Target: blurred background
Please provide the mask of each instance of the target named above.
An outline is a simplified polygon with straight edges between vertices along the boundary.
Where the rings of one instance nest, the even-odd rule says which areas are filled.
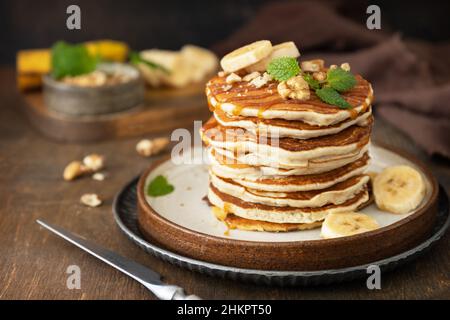
[[[276,2],[265,0],[243,0],[239,1],[219,0],[212,1],[138,0],[119,1],[105,0],[90,1],[86,0],[61,0],[57,1],[47,0],[33,1],[19,0],[9,1],[1,0],[0,5],[0,63],[14,63],[16,50],[21,49],[48,47],[57,40],[62,39],[72,42],[79,42],[101,38],[111,38],[127,42],[133,49],[142,49],[154,47],[173,49],[177,49],[186,43],[192,43],[208,47],[212,47],[235,32],[253,18],[261,7]],[[336,9],[340,14],[364,26],[367,16],[365,12],[368,5],[377,3],[382,9],[382,30],[400,32],[406,37],[424,39],[435,42],[450,40],[449,1],[391,1],[387,0],[375,1],[331,1],[314,1]],[[71,4],[78,4],[82,11],[82,30],[69,31],[65,26],[66,16],[65,9]],[[300,1],[276,1],[277,4],[284,2],[302,2]]]
[[[450,107],[441,101],[450,101],[450,18],[450,1],[346,1],[332,0],[310,1],[285,1],[253,0],[231,1],[224,0],[206,1],[193,0],[189,1],[162,0],[154,1],[133,0],[123,1],[100,0],[58,1],[43,0],[39,1],[0,1],[0,64],[14,66],[17,51],[23,49],[48,48],[59,39],[75,43],[99,39],[111,39],[123,41],[133,50],[155,48],[177,50],[188,43],[212,49],[219,57],[238,47],[260,39],[269,39],[273,44],[294,40],[302,54],[301,59],[322,57],[329,64],[351,63],[353,72],[360,73],[372,83],[375,93],[375,114],[384,119],[411,138],[430,155],[437,155],[450,158]],[[81,30],[67,30],[66,25],[66,7],[75,3],[81,7]],[[381,30],[369,30],[366,26],[367,6],[377,4],[381,10]]]

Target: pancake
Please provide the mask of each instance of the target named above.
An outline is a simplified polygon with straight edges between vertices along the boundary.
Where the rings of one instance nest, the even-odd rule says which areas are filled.
[[[311,208],[322,207],[329,204],[339,204],[343,203],[366,188],[366,186],[370,179],[368,175],[362,175],[356,176],[336,184],[328,188],[319,190],[292,192],[269,192],[246,188],[230,179],[219,178],[210,172],[210,183],[221,192],[251,203],[258,203],[273,206],[277,206],[281,207],[286,206],[297,208]]]
[[[229,214],[223,221],[226,223],[229,229],[237,229],[249,231],[257,231],[264,232],[262,231],[273,232],[287,232],[292,231],[307,230],[311,229],[318,228],[322,225],[321,221],[310,223],[274,223],[265,221],[255,220],[251,220],[240,217],[233,214]]]
[[[341,156],[345,157],[356,153],[369,142],[373,119],[370,117],[370,124],[364,127],[356,126],[352,126],[336,134],[303,140],[291,138],[282,138],[276,139],[269,137],[257,136],[241,128],[229,127],[221,126],[213,117],[202,127],[201,134],[202,138],[206,145],[213,147],[216,151],[223,150],[231,151],[234,155],[227,155],[227,157],[236,159],[240,162],[252,165],[266,165],[274,167],[290,168],[307,167],[308,161],[313,159],[317,162],[326,162],[333,159],[337,159]]]
[[[272,159],[268,158],[251,158],[253,154],[244,155],[237,158],[233,158],[233,154],[227,154],[225,150],[211,148],[208,154],[213,170],[217,175],[229,178],[236,179],[244,177],[248,180],[256,180],[266,176],[278,176],[305,175],[322,173],[330,171],[356,161],[364,156],[369,148],[367,144],[359,150],[348,155],[342,155],[338,158],[333,160],[315,159],[299,162],[294,165],[280,164],[275,163],[275,166],[270,167]]]
[[[278,207],[255,203],[247,202],[219,191],[219,190],[210,184],[208,192],[208,199],[211,204],[224,210],[226,214],[231,213],[237,216],[247,219],[265,221],[276,223],[309,223],[321,221],[330,213],[335,213],[349,211],[355,211],[369,200],[369,196],[367,191],[367,187],[350,199],[338,205],[331,204],[315,208],[296,208],[287,206],[283,207]]]
[[[368,150],[373,122],[372,108],[373,92],[371,84],[359,75],[355,76],[356,84],[350,89],[338,94],[351,105],[348,109],[324,103],[309,86],[309,98],[301,91],[306,90],[306,83],[297,82],[282,95],[278,92],[279,81],[273,80],[267,73],[257,81],[242,81],[247,72],[236,67],[236,75],[221,72],[206,84],[206,96],[213,115],[200,130],[201,139],[208,148],[210,182],[207,196],[217,218],[227,224],[230,229],[236,228],[244,230],[280,232],[318,228],[328,214],[356,210],[366,205],[369,201],[370,178],[365,172],[369,164]],[[305,96],[305,100],[294,99]],[[321,65],[321,71],[328,71]]]
[[[324,189],[353,177],[364,173],[368,167],[369,157],[366,152],[362,158],[348,164],[325,173],[307,175],[273,176],[269,178],[265,177],[255,180],[249,180],[244,176],[233,179],[236,183],[248,188],[266,191],[285,192],[294,192]],[[214,165],[211,169],[214,174],[218,175],[214,169]],[[231,178],[229,177],[221,177],[224,178]]]
[[[214,112],[214,116],[220,125],[227,127],[237,127],[245,129],[256,135],[257,134],[271,136],[288,137],[300,139],[307,139],[327,135],[335,134],[353,125],[365,126],[369,124],[371,115],[371,107],[366,112],[362,113],[353,119],[350,118],[334,125],[326,126],[311,125],[301,121],[290,121],[282,119],[266,119],[255,117],[246,117],[229,115],[220,109],[216,109]]]
[[[343,98],[353,107],[347,110],[323,102],[316,96],[315,92],[311,90],[309,100],[305,101],[293,99],[286,100],[281,97],[277,90],[277,86],[278,82],[273,80],[261,87],[257,88],[248,82],[242,81],[237,82],[230,85],[226,83],[226,76],[216,76],[209,81],[206,86],[206,93],[209,105],[212,110],[219,109],[230,115],[249,117],[255,117],[267,119],[280,119],[300,121],[313,125],[322,126],[328,126],[342,122],[350,118],[356,118],[359,114],[363,114],[369,107],[373,99],[373,91],[369,82],[364,79],[359,75],[356,75],[357,84],[350,90],[342,94]]]

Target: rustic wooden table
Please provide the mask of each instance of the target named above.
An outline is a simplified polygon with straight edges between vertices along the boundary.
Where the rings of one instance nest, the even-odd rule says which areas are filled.
[[[415,262],[382,277],[382,289],[373,291],[367,289],[363,280],[326,287],[298,288],[279,288],[259,286],[212,278],[176,267],[146,254],[126,238],[115,224],[111,210],[112,198],[122,186],[149,165],[150,160],[138,156],[134,149],[138,138],[89,144],[62,144],[47,140],[33,130],[20,112],[21,98],[15,89],[15,80],[12,68],[2,67],[0,74],[0,299],[154,299],[153,295],[138,283],[39,227],[34,220],[42,218],[80,234],[121,254],[152,268],[164,276],[167,282],[179,285],[203,298],[214,299],[361,299],[450,298],[450,237],[449,233],[428,253]],[[373,139],[398,147],[415,154],[429,165],[442,185],[450,192],[450,166],[446,160],[431,161],[406,137],[381,120],[377,119]],[[87,178],[68,183],[62,180],[62,171],[67,163],[91,152],[105,154],[109,176],[103,183]],[[69,265],[78,265],[81,269],[81,289],[68,290],[66,286],[67,276],[66,270]],[[80,195],[88,192],[96,192],[106,200],[99,208],[85,208],[79,202]]]

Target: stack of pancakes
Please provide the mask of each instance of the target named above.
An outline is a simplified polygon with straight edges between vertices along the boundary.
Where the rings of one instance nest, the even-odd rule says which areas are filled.
[[[206,89],[207,98],[214,115],[202,128],[201,136],[208,149],[210,160],[210,181],[208,198],[213,207],[217,217],[227,223],[230,228],[264,231],[285,231],[309,229],[319,227],[328,213],[356,210],[369,201],[368,187],[369,177],[364,174],[369,162],[368,148],[373,120],[371,109],[373,94],[370,84],[360,76],[356,76],[357,85],[341,95],[352,105],[352,109],[344,109],[324,103],[311,90],[309,101],[285,100],[277,93],[277,81],[270,81],[259,88],[244,80],[228,84],[225,75],[215,77],[208,82]]]

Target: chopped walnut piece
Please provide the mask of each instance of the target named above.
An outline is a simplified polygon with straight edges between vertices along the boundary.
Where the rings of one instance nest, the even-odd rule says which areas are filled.
[[[73,180],[78,177],[89,171],[89,169],[84,166],[81,161],[72,161],[65,167],[63,175],[64,180],[69,181]]]
[[[104,173],[96,172],[98,173],[94,173],[92,176],[92,179],[97,181],[101,181],[105,180],[106,175]]]
[[[264,73],[264,74],[258,77],[257,77],[250,81],[250,84],[256,86],[254,87],[259,88],[265,85],[270,81],[272,80],[272,78],[268,73]]]
[[[68,76],[64,77],[61,81],[65,83],[79,86],[84,87],[91,87],[102,86],[106,84],[108,78],[106,73],[98,70],[89,73],[76,76]]]
[[[324,60],[320,59],[317,59],[313,60],[301,61],[301,67],[302,71],[307,72],[317,72],[322,70],[323,68],[324,70]]]
[[[159,137],[161,138],[156,138],[151,140],[147,139],[144,139],[138,142],[136,146],[136,151],[142,156],[147,157],[158,154],[159,153],[169,144],[169,139],[166,137]]]
[[[96,154],[91,154],[84,157],[83,162],[84,166],[90,170],[94,172],[95,172],[104,168],[104,157],[100,155]]]
[[[326,73],[322,71],[318,71],[320,72],[314,72],[312,75],[312,77],[316,80],[320,82],[324,82],[326,79]]]
[[[349,72],[351,68],[350,67],[349,63],[342,63],[340,67],[344,70],[348,72]]]
[[[225,91],[229,91],[232,87],[232,85],[225,85],[221,87],[223,88],[222,89]]]
[[[302,76],[297,76],[289,79],[290,80],[280,82],[277,87],[278,93],[285,99],[289,99],[308,100],[310,96],[309,86],[307,82],[303,78]]]
[[[101,205],[102,204],[102,200],[99,198],[97,194],[83,194],[80,199],[80,202],[85,205],[91,207],[97,207]]]
[[[244,76],[242,79],[243,81],[247,81],[248,82],[260,76],[261,75],[260,72],[256,71],[254,72],[253,72]]]
[[[226,81],[227,84],[230,84],[241,81],[243,79],[240,76],[234,73],[231,73],[231,74],[227,76]]]

